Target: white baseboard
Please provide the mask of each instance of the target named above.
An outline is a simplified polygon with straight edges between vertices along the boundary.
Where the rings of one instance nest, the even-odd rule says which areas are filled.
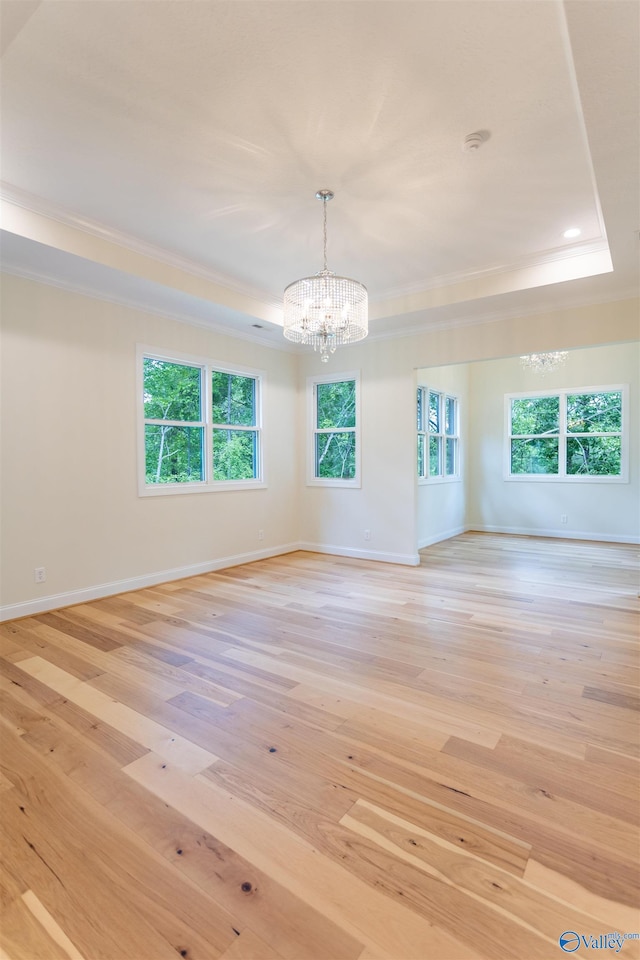
[[[375,561],[416,566],[420,564],[420,558],[418,554],[399,554],[369,550],[347,548],[334,545],[302,542],[298,545],[298,549],[306,551]]]
[[[420,562],[419,554],[398,554],[378,551],[347,548],[334,545],[305,542],[298,542],[230,556],[191,565],[159,571],[146,575],[105,583],[8,605],[0,606],[0,622],[24,617],[164,583],[302,550],[310,552],[405,565],[417,566]],[[537,529],[476,524],[469,527],[456,528],[419,543],[419,549],[469,531],[535,536],[552,538],[589,540],[606,542],[640,544],[640,537],[620,536],[591,532],[578,532],[559,529]]]
[[[418,545],[418,549],[422,549],[439,542],[447,540],[466,532],[469,528],[466,526],[460,526],[440,533],[428,538],[419,540]]]
[[[614,535],[600,532],[572,531],[564,528],[554,529],[545,529],[517,527],[507,527],[495,525],[473,524],[465,529],[469,531],[510,534],[561,539],[571,539],[617,543],[640,544],[640,537],[629,535]]]
[[[182,579],[292,552],[300,549],[300,544],[294,543],[203,562],[196,564],[174,568],[132,578],[106,583],[0,607],[0,621],[20,618],[73,605],[140,589],[169,581]]]

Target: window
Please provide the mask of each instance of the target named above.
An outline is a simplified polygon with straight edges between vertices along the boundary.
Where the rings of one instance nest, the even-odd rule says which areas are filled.
[[[459,479],[459,421],[458,398],[420,386],[417,391],[418,466],[418,477],[423,480],[432,480],[443,481]]]
[[[506,396],[508,479],[595,480],[625,480],[627,472],[623,426],[626,403],[626,387],[621,386],[572,389],[527,395],[510,395]]]
[[[213,480],[220,481],[256,479],[258,466],[258,431],[256,427],[256,378],[214,370],[211,372],[212,384],[213,458]]]
[[[338,486],[359,486],[359,379],[357,375],[343,375],[333,377],[310,379],[311,435],[312,439],[309,460],[308,483]]]
[[[205,428],[203,412],[203,369],[198,366],[189,366],[145,356],[143,363],[145,438],[145,484],[154,484],[201,482],[204,478],[204,452]]]
[[[229,370],[204,360],[182,357],[169,357],[139,348],[139,391],[142,429],[140,477],[140,494],[150,495],[262,486],[262,450],[260,420],[260,399],[261,377],[254,372]]]

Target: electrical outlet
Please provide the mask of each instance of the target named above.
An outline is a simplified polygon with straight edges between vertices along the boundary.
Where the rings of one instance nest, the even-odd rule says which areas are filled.
[[[365,541],[369,541],[371,538],[371,532],[369,529],[365,529],[364,532],[364,537]]]
[[[260,541],[264,540],[264,531],[263,529],[259,529],[258,532],[258,540]]]
[[[34,581],[37,583],[44,583],[46,580],[46,569],[43,567],[38,567],[34,569]]]
[[[567,524],[568,522],[568,517],[566,514],[562,514],[560,519],[562,524]]]

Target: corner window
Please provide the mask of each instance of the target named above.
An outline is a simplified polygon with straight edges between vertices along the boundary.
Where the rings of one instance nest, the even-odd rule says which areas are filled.
[[[417,456],[418,476],[419,480],[428,480],[445,481],[458,479],[460,474],[459,465],[459,403],[457,397],[419,386],[417,392]]]
[[[261,375],[246,371],[230,370],[210,361],[193,358],[164,356],[154,351],[138,348],[140,432],[141,436],[139,493],[145,495],[210,491],[214,489],[244,488],[262,486]]]
[[[309,403],[311,420],[308,483],[313,485],[360,486],[359,454],[359,380],[358,375],[351,374],[309,379]]]
[[[568,389],[546,393],[506,395],[507,479],[598,480],[627,480],[627,456],[625,430],[626,386]]]

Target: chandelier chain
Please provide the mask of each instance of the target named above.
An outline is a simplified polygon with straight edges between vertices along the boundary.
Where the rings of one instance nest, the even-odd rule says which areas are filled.
[[[327,273],[327,207],[328,197],[324,195],[323,200],[323,244],[324,260],[323,271]]]

